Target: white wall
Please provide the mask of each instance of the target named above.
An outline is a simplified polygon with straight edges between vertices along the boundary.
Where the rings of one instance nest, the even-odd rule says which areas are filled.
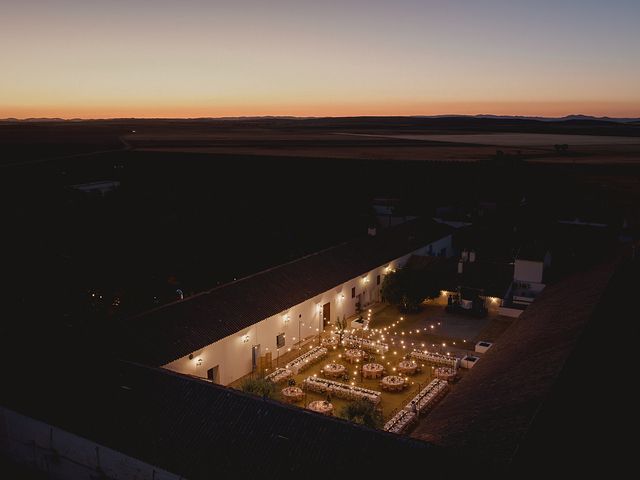
[[[182,477],[158,468],[144,462],[42,422],[20,414],[0,406],[0,448],[6,456],[18,463],[28,465],[47,473],[49,478],[58,479],[83,479],[92,480],[100,477],[99,472],[103,473],[105,478],[114,479],[161,480],[178,480]]]
[[[402,267],[412,254],[426,255],[429,250],[429,244],[419,249],[363,274],[293,307],[286,311],[263,320],[233,335],[224,338],[193,353],[193,360],[186,356],[164,365],[165,369],[206,378],[208,369],[219,366],[219,383],[226,385],[251,372],[252,346],[260,344],[260,356],[271,351],[274,364],[284,365],[277,361],[278,356],[292,349],[299,340],[317,335],[322,328],[322,305],[330,302],[331,322],[330,329],[335,323],[338,315],[348,317],[355,314],[358,293],[364,297],[363,306],[380,300],[380,291],[386,268],[393,270]],[[431,243],[433,253],[437,254],[445,247],[447,256],[451,256],[453,252],[451,235]],[[278,351],[276,347],[276,336],[281,333],[285,333],[285,346]],[[350,294],[354,286],[356,290],[354,299]],[[380,275],[380,285],[376,284],[377,275]]]
[[[544,262],[517,259],[515,260],[514,277],[515,280],[528,282],[541,283],[543,278]]]
[[[517,318],[522,314],[523,310],[514,308],[501,306],[498,311],[499,314],[505,316],[516,318]]]

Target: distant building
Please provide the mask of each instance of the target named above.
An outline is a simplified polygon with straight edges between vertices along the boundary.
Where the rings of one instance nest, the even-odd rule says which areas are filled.
[[[375,198],[372,203],[372,207],[376,216],[377,221],[381,228],[386,228],[396,226],[408,221],[418,218],[416,216],[406,215],[400,212],[400,200],[396,198]]]
[[[505,301],[500,309],[500,313],[507,316],[515,317],[519,317],[523,310],[527,308],[544,289],[545,285],[544,281],[545,269],[551,266],[552,257],[549,251],[529,247],[520,251],[514,262],[514,272],[513,281],[506,295]]]
[[[463,250],[456,264],[451,266],[451,270],[456,272],[449,276],[447,289],[442,291],[437,303],[447,306],[447,311],[455,311],[472,314],[478,316],[483,316],[492,311],[497,311],[504,303],[513,279],[514,267],[512,263],[497,261],[480,260],[475,250]]]
[[[103,181],[98,181],[94,182],[71,185],[71,188],[88,194],[98,194],[103,196],[107,193],[115,190],[120,187],[120,182],[111,180],[105,180]]]

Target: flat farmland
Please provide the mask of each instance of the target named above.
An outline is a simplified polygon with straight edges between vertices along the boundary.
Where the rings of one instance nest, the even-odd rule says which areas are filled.
[[[640,137],[589,135],[555,134],[521,133],[482,133],[478,134],[412,134],[386,135],[374,135],[407,140],[419,140],[433,142],[445,142],[450,143],[518,147],[551,147],[556,144],[566,144],[580,146],[607,145],[633,145],[640,146]],[[350,133],[346,135],[363,135]]]
[[[516,154],[524,160],[539,163],[622,164],[640,164],[640,137],[555,134],[515,133],[449,134],[432,135],[393,133],[346,133],[298,131],[284,132],[269,129],[212,131],[198,130],[190,132],[151,131],[125,135],[124,140],[136,150],[153,152],[217,154],[311,158],[455,162],[474,162],[494,158],[498,149],[507,154]],[[554,148],[554,144],[568,144],[568,150],[560,154]]]
[[[221,119],[178,120],[174,119],[122,119],[80,122],[0,122],[0,143],[4,147],[0,165],[8,166],[58,160],[126,150],[162,154],[197,154],[266,157],[331,159],[421,161],[451,163],[480,162],[493,159],[500,150],[505,156],[536,163],[601,165],[631,165],[640,163],[640,125],[609,122],[545,122],[529,120],[461,118],[364,117],[360,118],[326,118],[308,119],[266,118],[225,120]],[[568,144],[567,151],[560,153],[553,147],[558,144]]]
[[[431,145],[438,142],[443,142],[449,145],[473,145],[474,152],[490,152],[494,155],[498,148],[506,153],[517,151],[526,161],[539,163],[600,165],[615,164],[640,164],[640,137],[622,136],[555,134],[521,133],[482,133],[460,134],[399,134],[395,135],[379,134],[355,134],[347,133],[346,136],[369,136],[379,138],[391,138],[409,141],[422,141],[427,142]],[[567,151],[560,154],[555,149],[555,144],[565,144],[569,147]],[[464,149],[457,147],[461,150],[455,153],[463,154]]]
[[[143,151],[249,155],[351,159],[437,161],[471,162],[490,158],[495,155],[496,147],[488,145],[474,145],[451,142],[417,140],[408,138],[384,137],[364,135],[344,135],[331,133],[283,132],[265,130],[248,132],[222,132],[179,134],[156,132],[125,135],[125,140],[136,150]],[[540,153],[537,149],[521,149],[523,155],[535,156]]]

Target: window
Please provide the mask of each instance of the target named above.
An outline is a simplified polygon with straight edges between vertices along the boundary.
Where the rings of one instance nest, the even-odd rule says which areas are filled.
[[[380,285],[381,276],[379,275],[377,275],[376,282],[377,285]]]
[[[428,248],[428,255],[433,255],[433,245],[430,244]]]
[[[352,287],[351,292],[351,298],[355,298],[356,293],[354,292],[356,292],[356,288],[354,287]]]
[[[281,348],[285,346],[285,335],[286,334],[282,333],[276,336],[276,344],[277,348]]]
[[[442,256],[446,256],[447,249],[446,247],[441,249],[439,255]]]

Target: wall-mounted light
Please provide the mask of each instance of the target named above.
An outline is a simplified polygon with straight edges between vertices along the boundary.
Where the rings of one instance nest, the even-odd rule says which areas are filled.
[[[242,336],[242,342],[244,343],[248,343],[250,339],[250,338],[249,334],[244,334],[246,335]]]
[[[362,277],[363,284],[364,283],[368,283],[369,279],[368,276],[366,276]]]
[[[286,325],[288,324],[290,320],[290,316],[289,314],[285,314],[283,318],[284,324]]]

